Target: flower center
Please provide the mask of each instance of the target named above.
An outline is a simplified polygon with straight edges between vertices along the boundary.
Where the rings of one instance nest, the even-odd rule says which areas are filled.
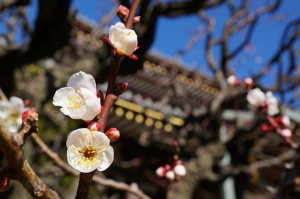
[[[91,146],[86,146],[88,147],[84,147],[80,152],[83,156],[84,158],[89,160],[93,160],[93,158],[97,155],[97,151],[96,151],[95,147]]]
[[[19,120],[20,114],[16,111],[10,111],[9,114],[9,116],[6,122],[11,125],[13,125],[17,124],[18,118]]]
[[[81,107],[81,105],[84,105],[85,103],[85,101],[82,94],[81,94],[80,90],[77,90],[77,94],[75,91],[72,91],[72,93],[69,97],[70,101],[69,99],[69,104],[71,107],[72,105],[74,109],[77,109]]]

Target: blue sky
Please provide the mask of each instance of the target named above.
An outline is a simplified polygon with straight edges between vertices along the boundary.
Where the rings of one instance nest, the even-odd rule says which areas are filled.
[[[270,15],[265,15],[260,20],[259,24],[256,28],[253,36],[250,42],[252,46],[255,46],[255,50],[252,54],[242,53],[237,59],[232,62],[231,67],[241,79],[257,72],[264,64],[275,52],[279,46],[279,41],[284,29],[285,25],[292,20],[300,16],[299,10],[300,6],[300,1],[284,0],[282,5],[277,13],[280,14],[286,14],[286,20],[282,21],[271,20]],[[174,18],[160,17],[158,22],[156,34],[154,42],[149,50],[159,52],[173,59],[177,52],[185,46],[191,37],[200,27],[204,25],[197,15],[188,15]],[[94,0],[85,1],[81,0],[73,0],[72,7],[77,9],[80,14],[93,20],[97,23],[100,23],[101,17],[109,12],[112,6],[112,1]],[[182,61],[188,65],[191,69],[210,74],[205,58],[204,49],[204,38],[202,37],[187,54],[182,57]],[[207,15],[215,17],[216,21],[216,30],[214,36],[220,36],[223,30],[224,25],[229,16],[229,10],[224,6],[219,6],[218,8],[207,11]],[[32,0],[32,4],[29,11],[30,26],[34,26],[34,22],[37,12],[38,0]],[[230,46],[237,46],[246,32],[241,32],[233,37],[230,41]],[[261,81],[268,86],[274,82],[274,75],[277,71],[270,71],[269,75]],[[274,2],[272,1],[250,1],[250,7],[254,10],[267,2]],[[214,52],[216,59],[219,60],[220,48],[215,48]],[[288,64],[288,57],[285,55],[284,63]],[[0,24],[0,32],[5,30]],[[238,0],[234,0],[234,2],[241,2]]]

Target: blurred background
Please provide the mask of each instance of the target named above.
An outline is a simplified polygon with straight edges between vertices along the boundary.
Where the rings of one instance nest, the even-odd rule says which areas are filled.
[[[117,82],[128,82],[128,89],[118,100],[111,111],[107,126],[118,128],[122,134],[120,140],[112,145],[115,151],[115,158],[111,167],[103,172],[96,172],[101,177],[136,185],[146,194],[153,198],[203,199],[300,198],[300,157],[298,145],[300,141],[299,87],[300,23],[300,1],[278,0],[176,0],[142,0],[137,15],[141,15],[141,22],[133,27],[138,36],[139,49],[135,52],[139,58],[137,61],[125,57],[121,63]],[[32,105],[38,109],[39,117],[39,135],[44,142],[66,162],[66,136],[72,130],[86,126],[85,122],[72,120],[60,112],[58,107],[52,106],[52,98],[57,89],[65,86],[70,76],[79,70],[94,75],[99,89],[106,91],[110,62],[114,50],[105,41],[110,26],[120,20],[115,15],[120,4],[130,8],[131,0],[91,0],[87,1],[73,0],[0,0],[0,87],[7,97],[14,96],[30,100]],[[289,127],[293,132],[292,140],[296,147],[292,147],[276,133],[263,133],[260,127],[265,121],[263,114],[250,108],[246,100],[247,90],[241,86],[232,87],[227,82],[227,77],[233,74],[241,81],[250,76],[255,82],[255,86],[265,91],[272,91],[281,103],[281,113],[290,117],[292,122]],[[74,198],[79,179],[67,173],[53,162],[32,140],[28,139],[24,148],[26,157],[36,172],[47,185],[57,191],[62,198]],[[171,182],[156,176],[155,171],[158,167],[173,163],[175,153],[180,157],[188,173],[177,182]],[[91,198],[137,198],[132,194],[94,183],[91,189]],[[12,182],[9,190],[0,194],[0,198],[32,198],[18,182]],[[180,151],[176,152],[174,141],[179,143]],[[1,153],[1,167],[7,165]]]

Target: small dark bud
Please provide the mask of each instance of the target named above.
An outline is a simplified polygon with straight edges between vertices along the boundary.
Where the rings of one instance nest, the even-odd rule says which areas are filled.
[[[115,89],[115,93],[117,96],[120,95],[126,91],[128,87],[128,83],[126,82],[124,83],[120,83],[116,85]]]
[[[8,177],[4,176],[5,177],[0,177],[0,192],[3,192],[8,190],[10,183],[10,179]]]
[[[38,121],[38,113],[37,115],[36,110],[35,108],[31,108],[29,109],[22,114],[22,124],[23,126],[28,125],[32,125],[29,120],[31,118],[36,121]]]

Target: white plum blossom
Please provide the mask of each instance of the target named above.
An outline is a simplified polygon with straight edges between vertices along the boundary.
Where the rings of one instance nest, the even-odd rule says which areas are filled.
[[[174,171],[170,170],[172,171],[167,171],[166,174],[166,178],[171,181],[173,181],[175,179],[175,175]]]
[[[176,175],[183,176],[187,175],[186,174],[186,170],[184,166],[180,164],[178,166],[177,164],[174,168],[174,171]]]
[[[164,167],[160,166],[161,167],[158,167],[156,171],[156,175],[159,177],[164,177],[165,175],[165,171]]]
[[[238,80],[236,76],[234,75],[230,75],[227,79],[228,84],[232,86],[234,86],[238,84]]]
[[[284,115],[279,119],[281,119],[281,123],[285,126],[287,127],[290,126],[291,122],[289,117]]]
[[[272,115],[276,115],[278,112],[279,114],[278,101],[274,96],[272,92],[268,91],[266,94],[266,102],[268,106],[267,110],[268,114],[269,115],[274,116]]]
[[[93,120],[96,115],[100,113],[101,107],[100,100],[97,96],[96,84],[94,78],[90,75],[84,72],[80,71],[80,72],[73,74],[68,81],[67,86],[57,90],[53,98],[53,104],[56,106],[61,106],[60,111],[69,116],[73,119],[81,119],[87,121]]]
[[[69,134],[67,140],[66,144],[68,149],[67,150],[67,159],[69,164],[75,169],[81,172],[86,173],[90,172],[96,169],[102,171],[108,168],[111,164],[114,158],[114,153],[113,149],[110,145],[110,141],[104,133],[97,131],[91,131],[86,128],[82,128],[73,131]]]
[[[115,23],[117,24],[111,26],[109,30],[109,39],[111,43],[114,47],[115,48],[123,54],[130,56],[137,48],[137,43],[138,45],[137,38],[136,32],[130,29],[126,29],[125,25],[123,23],[119,22]]]
[[[5,125],[11,133],[12,132],[18,132],[22,124],[22,113],[26,110],[24,106],[24,103],[22,99],[14,96],[10,97],[9,101],[3,100],[4,101],[0,101],[0,116],[3,121],[4,121]]]
[[[255,89],[250,90],[247,95],[247,100],[252,106],[256,107],[256,108],[265,106],[266,97],[265,95],[259,88],[255,88]]]
[[[284,137],[286,138],[290,138],[292,135],[292,131],[289,129],[281,129],[280,131],[279,129],[279,134]]]

